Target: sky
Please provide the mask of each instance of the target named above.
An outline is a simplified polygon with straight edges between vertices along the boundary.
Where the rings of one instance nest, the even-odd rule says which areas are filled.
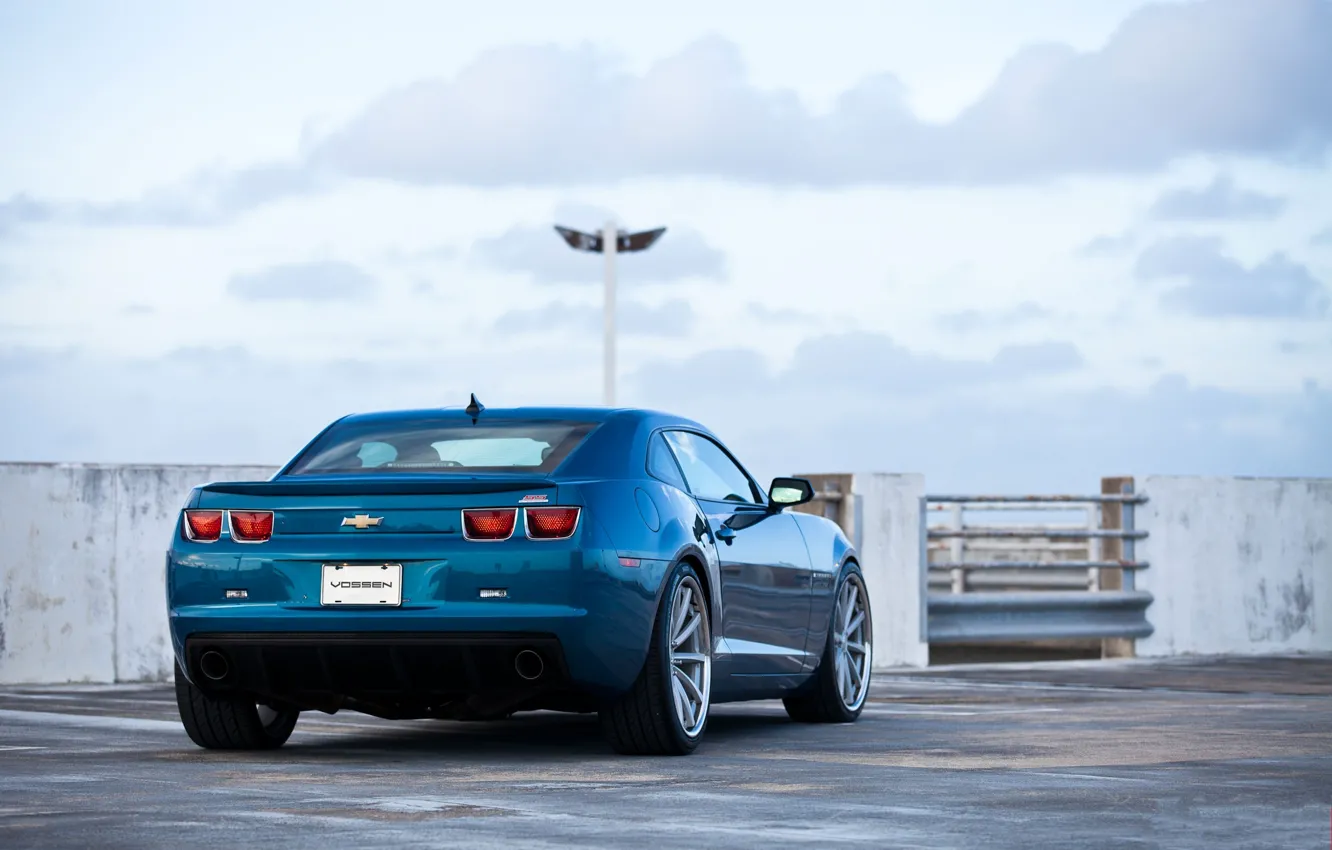
[[[611,2],[444,4],[429,2],[0,3],[0,461],[281,463],[334,418],[353,411],[462,405],[473,391],[489,406],[601,403],[601,258],[568,250],[551,226],[669,228],[651,251],[620,258],[618,403],[679,412],[713,428],[757,476],[840,471],[924,472],[930,491],[1085,492],[1107,474],[1332,476],[1332,0],[823,2],[678,2],[642,10]]]

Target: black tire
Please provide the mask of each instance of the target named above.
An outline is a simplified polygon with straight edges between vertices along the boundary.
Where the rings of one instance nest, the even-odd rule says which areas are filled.
[[[695,750],[706,728],[707,710],[694,734],[688,734],[676,711],[672,684],[673,675],[670,655],[672,604],[682,583],[691,581],[702,602],[701,609],[703,620],[698,628],[707,630],[709,644],[706,651],[710,655],[710,616],[708,604],[702,593],[702,583],[692,566],[682,562],[676,566],[668,579],[657,614],[645,664],[630,690],[602,708],[599,713],[603,734],[616,752],[625,755],[687,755]]]
[[[273,749],[282,746],[291,735],[299,715],[299,711],[289,709],[279,710],[265,721],[260,714],[260,708],[252,699],[239,696],[223,696],[206,693],[189,682],[177,664],[175,672],[175,692],[181,720],[190,739],[199,746],[208,749],[251,750]]]
[[[865,700],[864,695],[852,706],[848,706],[839,690],[836,658],[838,651],[835,632],[837,613],[837,607],[835,603],[823,654],[813,679],[800,691],[783,699],[784,706],[791,720],[808,723],[852,723],[860,716]],[[834,599],[839,600],[848,582],[855,582],[864,601],[865,627],[864,635],[866,642],[872,640],[872,620],[867,592],[860,571],[852,565],[845,570],[838,584]],[[870,663],[866,660],[864,675],[866,679],[864,690],[867,695]]]

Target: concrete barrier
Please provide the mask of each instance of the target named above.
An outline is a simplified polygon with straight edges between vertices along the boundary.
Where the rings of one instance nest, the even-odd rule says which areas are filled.
[[[1138,546],[1138,556],[1152,565],[1139,574],[1137,587],[1152,593],[1155,600],[1147,613],[1155,632],[1136,644],[1139,656],[1332,651],[1332,480],[1152,476],[1142,481],[1139,488],[1150,500],[1138,509],[1138,526],[1150,533]]]
[[[111,466],[68,464],[0,464],[0,683],[169,680],[172,668],[165,614],[164,585],[165,552],[179,511],[191,487],[214,480],[266,480],[275,470],[269,467],[215,466]]]
[[[266,480],[275,470],[269,467],[215,466],[111,466],[64,464],[0,464],[0,683],[168,680],[172,670],[164,606],[164,555],[181,504],[192,486],[214,480]],[[1152,566],[1139,574],[1137,586],[1155,597],[1147,615],[1155,631],[1136,645],[1140,655],[1332,651],[1332,480],[1148,477],[1138,487],[1150,500],[1137,511],[1137,527],[1149,532],[1136,554]],[[874,667],[927,666],[925,573],[923,567],[925,481],[922,475],[863,473],[852,476],[854,531],[875,617]]]
[[[924,547],[924,516],[925,480],[921,474],[858,473],[854,476],[853,491],[858,499],[856,541],[869,594],[874,627],[873,664],[875,669],[899,666],[928,666],[930,649],[925,641],[926,609]]]

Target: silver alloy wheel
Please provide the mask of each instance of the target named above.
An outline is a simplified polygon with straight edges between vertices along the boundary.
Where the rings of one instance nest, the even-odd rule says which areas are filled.
[[[868,692],[871,666],[871,635],[867,598],[863,583],[852,573],[846,579],[839,594],[834,620],[834,642],[836,683],[840,699],[848,710],[855,711],[861,706]]]
[[[258,718],[262,727],[266,730],[270,728],[280,717],[279,712],[275,709],[262,703],[257,703],[256,706]]]
[[[695,737],[701,733],[706,722],[710,696],[711,652],[710,634],[705,599],[697,582],[692,576],[686,576],[676,588],[669,611],[670,623],[670,666],[672,694],[677,717],[686,737]]]

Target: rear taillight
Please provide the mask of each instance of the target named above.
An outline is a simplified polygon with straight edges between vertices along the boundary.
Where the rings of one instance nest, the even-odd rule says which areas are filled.
[[[219,539],[222,526],[223,512],[211,510],[185,510],[184,515],[184,523],[183,527],[186,538],[192,541],[203,542],[213,542]]]
[[[272,535],[274,520],[274,514],[270,511],[234,511],[229,511],[232,538],[240,542],[255,543],[267,541]]]
[[[527,534],[530,538],[547,540],[568,538],[572,536],[577,525],[580,511],[579,507],[547,507],[543,508],[525,508],[525,517]]]
[[[512,536],[516,523],[517,508],[506,508],[504,509],[471,509],[462,511],[464,538],[471,540],[505,540]]]

